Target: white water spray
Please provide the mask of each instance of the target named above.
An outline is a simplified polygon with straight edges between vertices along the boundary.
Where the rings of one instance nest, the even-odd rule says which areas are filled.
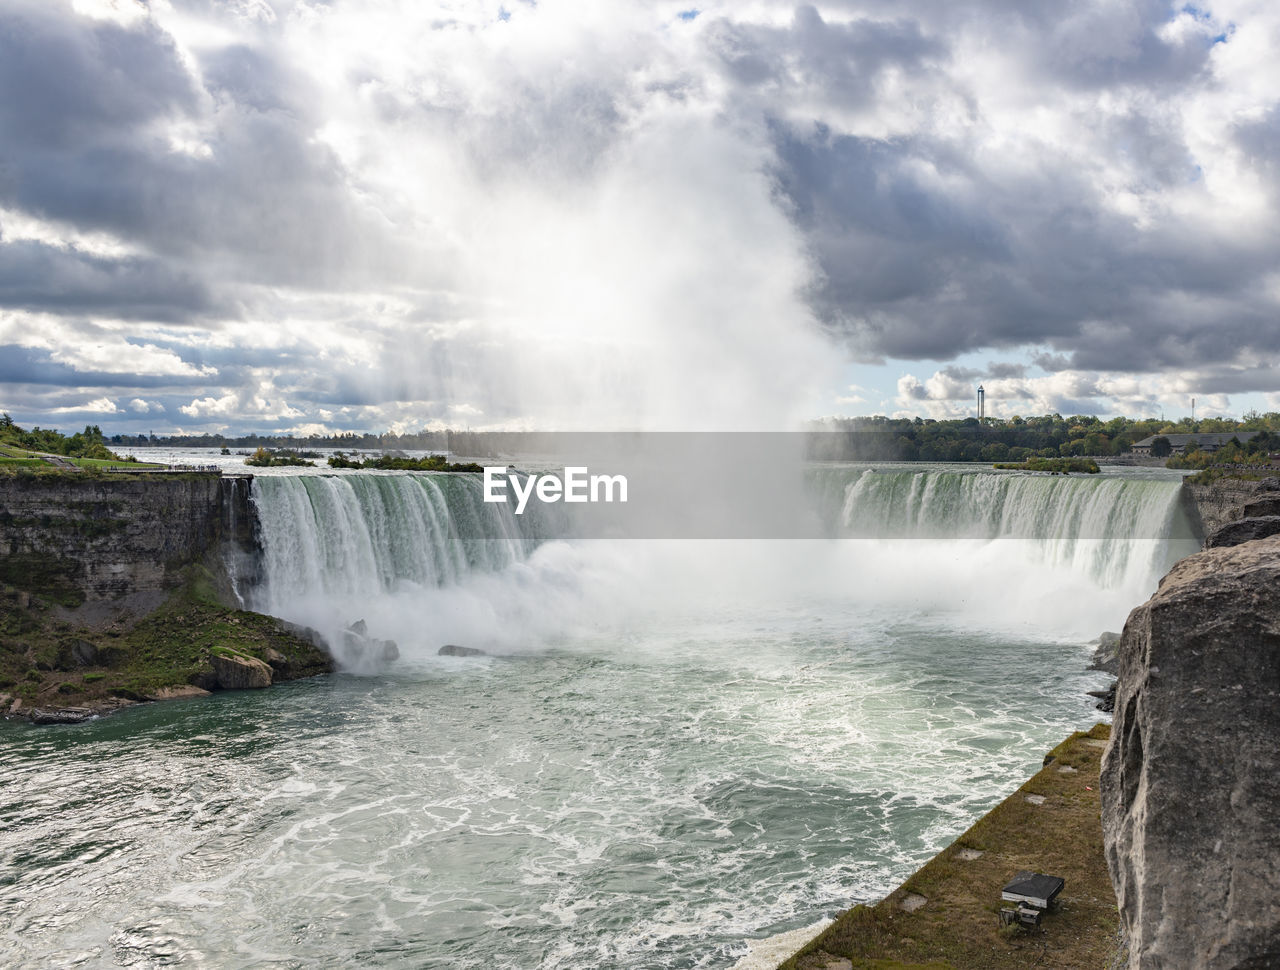
[[[693,622],[716,610],[780,609],[824,603],[937,618],[937,625],[999,630],[1037,637],[1089,639],[1105,628],[1116,628],[1174,560],[1193,547],[1178,507],[1178,482],[1113,476],[1086,479],[943,470],[893,470],[841,467],[816,469],[811,478],[818,505],[841,541],[768,541],[558,542],[566,524],[543,508],[516,518],[508,505],[483,503],[478,476],[398,473],[261,477],[252,486],[263,546],[264,583],[251,598],[259,608],[318,628],[333,638],[352,619],[366,618],[375,635],[394,638],[411,654],[430,654],[447,641],[498,651],[534,650],[592,630],[624,631]]]

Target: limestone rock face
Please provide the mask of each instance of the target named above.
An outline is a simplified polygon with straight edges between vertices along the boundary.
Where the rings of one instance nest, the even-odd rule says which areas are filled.
[[[211,659],[217,681],[217,688],[225,690],[266,688],[272,684],[272,672],[270,667],[261,660],[241,655],[229,655],[215,654]]]
[[[1207,536],[1204,542],[1204,549],[1232,546],[1273,535],[1280,534],[1280,515],[1246,518],[1228,523]]]
[[[1268,496],[1244,505],[1242,510],[1244,518],[1271,516],[1280,516],[1280,497],[1276,497],[1273,492],[1260,492],[1260,494]]]
[[[1118,671],[1120,635],[1109,630],[1099,635],[1096,641],[1096,647],[1088,669],[1102,671],[1114,674]]]
[[[1182,487],[1184,501],[1188,503],[1189,509],[1199,521],[1201,535],[1210,535],[1228,523],[1245,517],[1244,508],[1252,503],[1275,495],[1270,486],[1271,479],[1256,481],[1225,477],[1203,485],[1184,483]]]
[[[133,475],[121,480],[92,476],[64,475],[32,478],[9,476],[0,481],[0,581],[29,592],[76,593],[93,601],[112,601],[126,594],[170,589],[179,583],[181,566],[198,560],[224,536],[223,509],[231,497],[230,487],[216,475],[166,476]]]
[[[1123,919],[1129,930],[1131,970],[1258,970],[1280,966],[1280,535],[1230,547],[1209,549],[1178,562],[1149,601],[1131,613],[1122,636],[1115,722],[1102,768],[1103,827],[1107,856]]]

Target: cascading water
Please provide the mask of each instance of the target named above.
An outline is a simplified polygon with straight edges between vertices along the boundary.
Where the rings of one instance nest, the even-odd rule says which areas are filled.
[[[947,469],[845,467],[816,470],[812,481],[829,530],[843,537],[866,540],[883,552],[882,558],[903,560],[913,572],[941,559],[985,568],[983,573],[955,573],[948,584],[952,592],[965,591],[984,581],[1016,574],[1018,586],[1037,585],[1051,594],[1067,581],[1097,601],[1111,598],[1131,606],[1153,590],[1157,579],[1179,558],[1196,550],[1197,542],[1180,504],[1180,480],[1169,477],[1139,477],[1132,475],[1060,476]]]
[[[254,605],[268,611],[289,611],[290,604],[307,597],[371,597],[409,586],[432,587],[454,582],[471,571],[495,571],[522,559],[545,537],[549,517],[535,509],[517,519],[506,504],[484,504],[476,475],[435,473],[413,474],[364,473],[345,475],[260,476],[253,484],[252,501],[257,513],[264,559],[264,583],[253,595]]]

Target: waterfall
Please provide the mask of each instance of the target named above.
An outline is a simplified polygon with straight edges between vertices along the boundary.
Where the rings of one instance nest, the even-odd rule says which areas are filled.
[[[1138,603],[1177,559],[1194,551],[1198,545],[1180,504],[1180,480],[1119,475],[1059,476],[973,470],[842,467],[818,469],[812,479],[828,529],[843,537],[872,540],[917,558],[951,555],[962,545],[971,561],[990,562],[1001,556],[1042,573],[1047,583],[1055,576],[1072,576],[1102,590],[1127,591]]]
[[[506,504],[483,503],[479,475],[437,473],[356,473],[343,475],[298,475],[260,476],[254,479],[251,498],[258,517],[263,563],[263,582],[252,598],[257,607],[279,615],[293,615],[293,605],[302,599],[361,599],[415,587],[435,587],[454,583],[470,572],[498,570],[523,559],[547,534],[551,522],[536,510],[517,519]]]
[[[250,607],[315,627],[334,642],[355,619],[367,619],[374,634],[431,655],[443,642],[526,650],[585,623],[607,624],[650,611],[698,610],[710,594],[799,599],[821,596],[880,610],[938,617],[937,622],[1087,636],[1118,627],[1127,611],[1147,597],[1172,562],[1197,548],[1181,508],[1179,480],[1143,474],[1052,476],[934,467],[811,467],[812,502],[833,541],[720,543],[689,540],[550,543],[571,534],[564,506],[533,503],[518,517],[510,503],[484,503],[479,475],[365,472],[257,476],[250,489],[260,551],[245,598]]]

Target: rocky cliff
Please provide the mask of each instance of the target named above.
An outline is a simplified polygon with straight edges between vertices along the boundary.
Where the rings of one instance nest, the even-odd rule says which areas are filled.
[[[234,587],[253,583],[258,562],[247,478],[222,478],[216,474],[91,475],[93,474],[0,474],[0,716],[23,717],[41,723],[71,723],[139,702],[193,696],[215,690],[257,688],[333,670],[332,658],[318,633],[241,609]]]
[[[1263,970],[1280,964],[1280,535],[1223,548],[1212,548],[1178,562],[1149,601],[1131,613],[1122,635],[1115,721],[1102,772],[1103,824],[1107,856],[1123,919],[1130,935],[1131,970]]]
[[[1183,499],[1193,524],[1199,523],[1201,536],[1208,536],[1230,523],[1249,516],[1268,515],[1277,513],[1264,511],[1264,507],[1256,504],[1261,501],[1274,501],[1280,498],[1280,494],[1271,486],[1276,480],[1258,481],[1224,477],[1207,484],[1183,483]]]
[[[179,583],[183,568],[224,543],[231,563],[239,561],[244,569],[255,560],[248,552],[253,543],[247,480],[224,479],[214,473],[167,475],[12,474],[0,476],[0,583],[67,601],[106,600],[129,594],[170,589]]]

